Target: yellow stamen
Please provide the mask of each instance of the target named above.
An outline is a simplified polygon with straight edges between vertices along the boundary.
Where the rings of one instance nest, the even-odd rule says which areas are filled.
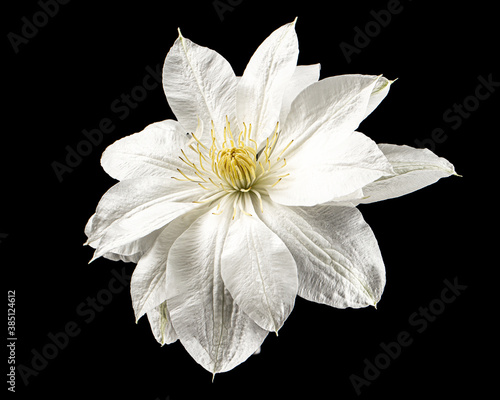
[[[273,185],[270,186],[272,187],[276,186],[282,179],[283,178],[279,178]]]
[[[249,206],[250,197],[244,194],[252,191],[258,198],[261,212],[264,212],[262,196],[266,189],[276,186],[281,180],[290,174],[284,173],[278,175],[277,171],[287,166],[287,159],[281,158],[285,152],[291,145],[293,140],[283,149],[277,159],[273,153],[277,146],[280,136],[278,121],[273,132],[265,141],[259,151],[258,144],[252,137],[252,125],[242,122],[243,128],[238,134],[233,134],[229,120],[226,115],[225,126],[216,134],[214,122],[211,120],[211,127],[210,136],[204,140],[210,144],[203,144],[196,134],[200,135],[201,129],[197,128],[196,133],[191,133],[192,139],[185,145],[196,155],[188,157],[185,151],[181,150],[180,160],[186,165],[189,171],[184,172],[180,169],[176,169],[183,177],[172,177],[179,181],[189,181],[197,184],[208,192],[194,203],[202,204],[220,202],[212,214],[220,216],[227,207],[223,198],[233,202],[233,220],[240,215],[252,216],[247,210]]]
[[[252,190],[252,193],[256,194],[257,198],[258,197],[260,204],[260,208],[262,213],[264,212],[262,200],[261,194],[257,191],[256,190]]]
[[[283,150],[279,155],[277,158],[277,161],[279,161],[284,152],[288,149],[293,142],[293,139]]]

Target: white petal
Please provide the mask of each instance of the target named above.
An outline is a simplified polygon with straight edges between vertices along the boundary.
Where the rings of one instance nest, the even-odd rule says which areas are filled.
[[[169,312],[167,306],[167,302],[163,302],[162,304],[148,311],[147,316],[150,323],[151,329],[156,339],[161,345],[168,344],[175,342],[178,338],[176,333],[172,325]]]
[[[198,118],[202,120],[204,124],[203,140],[208,144],[210,140],[211,121],[213,121],[217,134],[221,133],[228,116],[230,122],[235,121],[235,105],[236,77],[230,64],[219,54],[213,50],[200,46],[185,38],[179,32],[179,36],[167,55],[163,70],[163,86],[169,105],[179,121],[187,131],[194,132],[198,123]]]
[[[292,103],[299,93],[308,86],[318,81],[320,74],[320,64],[315,64],[313,65],[297,66],[289,82],[286,87],[283,98],[279,119],[282,124],[284,123],[289,112]]]
[[[385,176],[363,188],[364,198],[358,202],[363,203],[370,203],[397,197],[413,192],[436,182],[441,178],[456,174],[453,165],[444,158],[439,157],[427,149],[418,149],[403,145],[379,144],[379,147],[390,162],[394,170],[394,174]]]
[[[149,177],[122,181],[116,184],[104,194],[97,207],[96,212],[87,225],[86,232],[89,237],[87,244],[97,248],[93,260],[109,252],[114,253],[116,249],[120,248],[139,239],[164,226],[174,219],[198,206],[192,202],[199,198],[203,190],[190,182],[179,182],[172,179],[163,179],[156,177]]]
[[[375,110],[375,109],[387,95],[389,91],[391,84],[395,81],[391,81],[384,77],[380,77],[377,81],[374,87],[370,97],[364,117],[365,118]]]
[[[287,85],[295,70],[298,54],[298,41],[295,31],[295,21],[281,27],[275,31],[261,44],[252,57],[237,85],[236,110],[240,128],[243,122],[252,125],[252,137],[259,143],[272,134],[279,119],[283,96]]]
[[[345,196],[337,197],[328,202],[322,203],[324,205],[345,206],[353,206],[353,202],[354,203],[365,196],[361,187],[353,192],[346,195]]]
[[[145,313],[160,305],[167,299],[166,284],[166,280],[167,256],[172,245],[175,241],[200,215],[200,211],[197,210],[187,213],[177,218],[168,224],[161,232],[148,252],[143,255],[134,271],[131,281],[131,291],[132,303],[135,313],[136,321]]]
[[[112,252],[109,252],[102,255],[102,257],[115,261],[119,261],[137,263],[142,256],[149,250],[162,230],[162,228],[154,231],[149,234],[134,241],[118,247],[114,248]],[[92,243],[93,247],[98,248],[98,242],[96,243]]]
[[[168,179],[177,172],[177,168],[185,168],[185,164],[178,158],[181,154],[181,148],[185,149],[190,139],[187,133],[177,121],[171,120],[166,120],[148,125],[144,130],[121,139],[109,146],[102,155],[101,164],[104,170],[112,177],[119,180],[148,176],[160,176]]]
[[[339,308],[351,307],[356,308],[374,305],[380,300],[385,283],[385,268],[375,236],[370,228],[363,219],[360,212],[354,207],[321,206],[309,207],[287,207],[274,203],[264,197],[264,212],[258,214],[265,224],[279,236],[290,250],[297,263],[299,283],[299,295],[305,299]]]
[[[255,216],[256,212],[251,205],[247,205],[245,211],[254,216],[241,215],[239,219],[231,223],[225,243],[222,258],[221,274],[224,282],[234,300],[248,316],[264,329],[277,332],[281,327],[293,308],[297,290],[297,271],[294,259],[280,238],[267,228],[265,224]]]
[[[167,294],[172,297],[167,300],[173,326],[182,344],[194,359],[206,369],[213,373],[224,372],[233,368],[245,360],[256,351],[268,333],[246,315],[233,300],[229,292],[225,287],[221,275],[221,255],[230,220],[230,214],[215,215],[207,213],[194,222],[177,240],[171,248],[167,263]]]
[[[348,134],[339,136],[333,135],[322,143],[312,139],[307,143],[301,146],[300,150],[287,160],[287,165],[283,171],[291,175],[285,177],[276,185],[267,189],[273,201],[286,205],[310,206],[327,202],[337,198],[345,199],[348,194],[355,193],[364,186],[387,174],[392,173],[392,169],[382,152],[371,139],[359,132],[352,132]]]
[[[365,116],[371,95],[380,77],[367,75],[343,75],[326,78],[310,85],[300,92],[292,103],[291,108],[285,123],[282,127],[280,139],[276,151],[278,153],[293,140],[293,145],[285,152],[285,157],[290,158],[307,141],[314,139],[318,146],[333,137],[337,138],[349,134],[356,129]]]

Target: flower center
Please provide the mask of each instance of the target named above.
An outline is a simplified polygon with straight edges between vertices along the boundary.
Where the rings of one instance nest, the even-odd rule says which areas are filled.
[[[208,192],[195,203],[206,203],[219,201],[217,208],[217,214],[223,213],[219,209],[222,203],[228,201],[233,204],[233,219],[238,209],[243,213],[248,214],[243,208],[247,193],[254,193],[259,200],[263,213],[262,199],[261,194],[266,194],[266,188],[276,186],[287,174],[280,175],[279,171],[286,166],[286,159],[281,157],[293,141],[289,143],[277,157],[272,155],[279,137],[278,128],[280,123],[277,123],[274,132],[266,141],[265,146],[258,152],[257,142],[251,137],[252,126],[243,123],[244,129],[236,138],[231,131],[230,124],[226,116],[226,125],[223,132],[222,143],[218,142],[212,120],[211,138],[212,140],[210,148],[205,145],[192,133],[193,139],[187,147],[196,154],[196,162],[191,161],[183,150],[181,160],[191,169],[187,174],[177,169],[184,179],[176,177],[172,177],[177,180],[194,182]]]
[[[256,178],[255,169],[256,171],[256,150],[252,147],[244,145],[241,146],[221,149],[217,154],[216,159],[214,162],[214,167],[216,167],[218,175],[235,189],[245,192],[251,189],[251,185]]]

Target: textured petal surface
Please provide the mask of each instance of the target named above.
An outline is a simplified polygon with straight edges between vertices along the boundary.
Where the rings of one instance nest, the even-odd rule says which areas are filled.
[[[366,136],[358,132],[352,132],[348,134],[338,136],[334,135],[322,144],[312,140],[301,146],[300,151],[287,159],[286,172],[290,174],[275,186],[267,189],[269,194],[274,201],[286,205],[311,206],[327,202],[337,198],[343,198],[384,175],[392,173],[392,168],[382,152],[374,142]]]
[[[350,133],[356,129],[365,116],[372,93],[380,77],[368,75],[342,75],[323,79],[310,85],[300,92],[292,103],[290,111],[281,132],[281,137],[277,149],[278,154],[293,139],[293,145],[285,152],[285,157],[290,158],[296,152],[300,151],[300,147],[305,143],[313,139],[319,145],[325,143],[332,137],[339,137]]]
[[[281,327],[293,308],[297,290],[297,271],[295,262],[290,252],[280,238],[275,234],[259,219],[255,216],[256,212],[251,206],[246,206],[246,211],[254,216],[241,215],[239,219],[231,223],[223,249],[221,272],[224,283],[238,306],[261,327],[267,330],[277,332]]]
[[[199,216],[203,210],[194,210],[178,217],[167,225],[161,232],[148,252],[143,255],[134,271],[131,281],[131,296],[136,319],[137,321],[145,313],[157,307],[167,299],[166,284],[166,277],[167,259],[170,248],[175,241]]]
[[[395,173],[388,176],[385,176],[363,188],[364,198],[359,201],[361,203],[370,203],[397,197],[413,192],[436,182],[440,179],[455,174],[454,166],[444,158],[439,157],[427,149],[418,149],[403,145],[379,144],[379,147],[393,167]]]
[[[119,182],[104,194],[97,207],[96,212],[87,225],[86,232],[89,239],[86,243],[97,249],[93,259],[97,258],[109,252],[114,253],[116,249],[138,240],[161,228],[174,219],[198,206],[192,202],[199,198],[201,189],[190,182],[179,182],[172,179],[163,179],[155,177],[126,180]]]
[[[286,207],[270,202],[265,196],[264,201],[264,213],[258,214],[265,224],[279,236],[290,250],[297,263],[299,286],[298,294],[305,299],[339,308],[358,308],[376,304],[380,299],[385,283],[385,269],[376,238],[370,228],[363,219],[360,212],[354,207],[323,206],[307,207]]]
[[[272,134],[279,119],[283,97],[287,86],[296,68],[298,53],[298,41],[295,31],[295,21],[281,27],[272,33],[259,47],[251,58],[242,76],[239,80],[237,88],[236,108],[238,121],[241,128],[243,121],[247,126],[252,123],[252,135],[259,143]]]
[[[101,164],[104,170],[113,178],[120,180],[149,176],[160,176],[167,179],[177,172],[177,168],[184,168],[185,166],[179,158],[181,154],[181,148],[185,148],[191,138],[177,121],[166,120],[149,125],[142,131],[123,138],[108,146],[101,158]]]
[[[316,82],[319,80],[320,72],[320,64],[297,66],[285,90],[279,118],[281,124],[284,123],[289,112],[293,101],[301,91],[311,84]]]
[[[114,251],[103,254],[102,257],[115,261],[121,261],[128,262],[137,263],[142,256],[149,250],[162,230],[162,228],[154,231],[145,236],[121,246],[113,248]],[[92,243],[94,248],[97,248],[99,242]]]
[[[147,316],[150,323],[151,329],[154,336],[159,343],[163,345],[168,344],[175,342],[178,338],[176,333],[171,323],[170,316],[167,305],[167,302],[163,302],[163,303],[147,312]]]
[[[208,48],[200,46],[180,35],[166,56],[163,71],[163,86],[169,104],[177,119],[188,132],[194,132],[198,124],[198,118],[203,121],[204,129],[202,140],[209,144],[210,138],[211,121],[213,121],[217,134],[221,134],[227,115],[231,123],[235,120],[235,105],[236,77],[230,64],[218,53]]]
[[[171,248],[167,263],[167,287],[169,311],[174,328],[182,344],[194,359],[208,371],[215,373],[228,371],[244,361],[257,350],[268,333],[247,316],[234,301],[224,284],[221,275],[221,259],[223,247],[230,221],[226,214],[214,215],[209,212],[199,218],[178,238]]]
[[[365,118],[375,110],[382,101],[387,95],[389,91],[391,84],[395,81],[391,81],[384,77],[379,77],[374,87],[370,97],[364,117]]]

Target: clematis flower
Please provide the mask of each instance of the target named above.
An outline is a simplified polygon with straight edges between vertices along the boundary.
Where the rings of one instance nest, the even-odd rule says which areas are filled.
[[[214,50],[197,45],[180,34],[165,59],[163,74],[164,92],[177,120],[167,120],[151,124],[142,131],[117,141],[106,149],[101,160],[104,170],[119,182],[105,193],[86,227],[87,244],[95,248],[94,260],[99,257],[138,263],[131,280],[131,293],[136,319],[147,314],[154,336],[162,345],[179,340],[194,359],[213,374],[230,370],[256,352],[269,332],[278,332],[293,309],[296,296],[338,308],[375,306],[380,299],[385,285],[385,269],[375,236],[355,206],[401,196],[414,191],[455,173],[452,164],[428,150],[388,144],[378,144],[356,129],[387,95],[392,81],[381,76],[347,75],[319,79],[320,65],[297,66],[298,45],[294,21],[276,30],[257,49],[241,77],[237,77],[228,62]]]

